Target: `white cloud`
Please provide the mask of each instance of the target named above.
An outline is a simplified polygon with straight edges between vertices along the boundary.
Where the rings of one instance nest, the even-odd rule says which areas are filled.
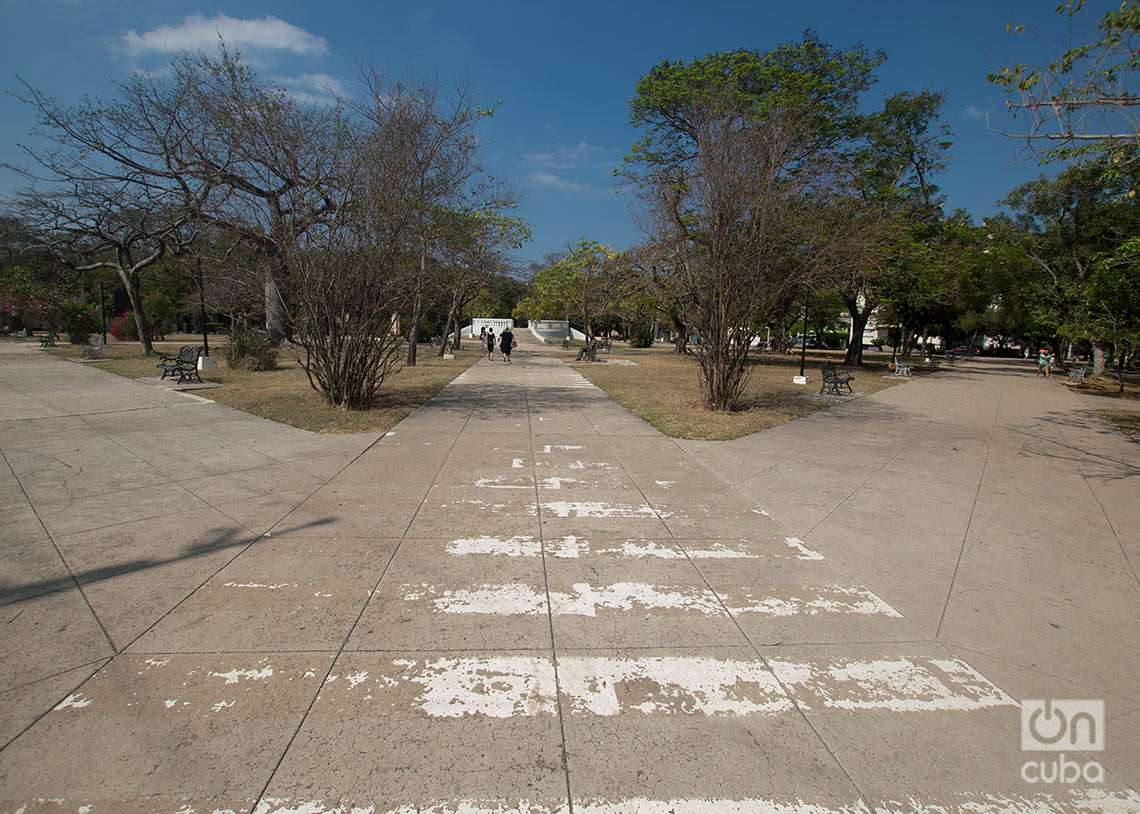
[[[590,163],[602,152],[601,148],[584,142],[574,145],[554,148],[546,151],[531,153],[524,156],[526,162],[534,166],[550,169],[568,169]]]
[[[321,55],[328,51],[328,42],[323,38],[275,17],[269,16],[257,19],[236,19],[220,13],[211,19],[199,15],[190,15],[176,26],[160,26],[140,34],[131,29],[121,38],[121,46],[128,55],[137,56],[150,52],[166,53],[215,47],[220,38],[229,46],[240,49],[286,51],[305,56]]]
[[[346,85],[336,77],[321,73],[294,76],[274,76],[273,81],[280,86],[288,96],[301,103],[308,104],[327,104],[338,99],[347,99],[352,95]]]
[[[534,172],[529,177],[530,182],[537,186],[575,192],[592,192],[597,190],[590,185],[577,182],[563,178],[553,173],[545,172]]]
[[[988,111],[973,105],[969,105],[960,112],[963,117],[974,119],[986,119],[988,115]]]

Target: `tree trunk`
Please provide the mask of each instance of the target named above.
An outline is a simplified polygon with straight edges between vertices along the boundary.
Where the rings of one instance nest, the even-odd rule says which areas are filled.
[[[279,289],[271,272],[265,276],[264,287],[265,327],[267,332],[274,341],[279,343],[287,337],[288,333],[287,321]]]
[[[415,366],[417,356],[418,330],[422,309],[422,290],[426,267],[426,245],[421,247],[419,276],[416,282],[416,288],[413,305],[409,335],[409,345],[406,360],[407,366]]]
[[[406,360],[407,366],[415,366],[416,362],[418,338],[418,325],[421,313],[422,303],[421,293],[418,290],[413,301],[413,307],[411,315],[411,324],[409,332],[409,345]]]
[[[444,326],[443,335],[439,349],[437,351],[437,357],[443,357],[448,350],[450,334],[454,333],[455,339],[451,346],[453,350],[458,349],[459,333],[457,326],[458,322],[456,297],[453,295]]]
[[[674,349],[676,354],[684,354],[688,353],[688,333],[686,327],[677,314],[672,314],[672,320],[676,336],[674,340]]]
[[[845,366],[863,366],[863,342],[864,332],[873,308],[866,308],[860,309],[856,298],[844,298],[852,322],[850,335],[844,361]]]
[[[1093,373],[1095,377],[1103,374],[1105,367],[1105,352],[1103,346],[1100,342],[1093,342]]]
[[[131,305],[140,343],[145,355],[151,355],[153,351],[151,335],[142,300],[139,282],[137,276],[124,272],[120,272],[120,277],[123,283]]]

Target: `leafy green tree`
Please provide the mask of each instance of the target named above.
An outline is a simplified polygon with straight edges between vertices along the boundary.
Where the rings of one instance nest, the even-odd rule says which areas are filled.
[[[858,194],[858,205],[864,210],[863,221],[873,235],[864,243],[865,251],[836,264],[837,287],[844,299],[852,326],[845,364],[862,364],[862,336],[872,313],[882,304],[888,288],[892,291],[892,311],[898,314],[901,308],[911,319],[917,315],[922,294],[929,291],[931,280],[909,279],[926,267],[918,259],[929,254],[922,245],[937,238],[943,198],[933,176],[945,167],[952,137],[948,126],[939,122],[945,94],[927,90],[916,93],[904,92],[888,97],[881,111],[868,115],[862,122],[862,141],[852,152],[853,182]]]
[[[679,324],[701,336],[695,352],[701,368],[700,387],[708,409],[731,410],[743,391],[749,371],[747,361],[752,339],[775,310],[809,285],[817,264],[803,262],[805,239],[795,226],[810,200],[829,193],[839,156],[857,132],[859,95],[870,86],[883,55],[858,46],[846,50],[834,48],[809,31],[799,41],[783,44],[765,52],[746,50],[715,53],[687,62],[663,61],[638,82],[629,119],[643,134],[625,158],[621,173],[636,184],[649,205],[654,241],[669,260],[663,267],[675,276]]]
[[[1017,243],[1037,272],[1032,284],[1040,291],[1040,308],[1055,327],[1053,344],[1063,336],[1072,340],[1086,335],[1079,306],[1084,299],[1085,290],[1097,259],[1115,250],[1140,232],[1140,208],[1129,193],[1134,185],[1129,175],[1106,172],[1106,158],[1066,167],[1053,179],[1043,177],[1017,187],[1003,201],[1015,214],[1009,238]],[[1104,369],[1103,347],[1094,339],[1094,369],[1098,373]]]
[[[1124,393],[1124,368],[1127,361],[1135,356],[1140,348],[1140,237],[1134,237],[1124,243],[1114,251],[1097,260],[1084,293],[1083,309],[1085,319],[1084,324],[1089,335],[1103,346],[1111,348],[1118,380],[1119,392]]]
[[[596,241],[582,240],[570,247],[567,253],[536,272],[532,279],[530,293],[518,305],[516,313],[528,319],[568,319],[580,322],[586,335],[593,336],[599,319],[611,312],[614,304],[621,297],[616,264],[618,253],[612,248]]]

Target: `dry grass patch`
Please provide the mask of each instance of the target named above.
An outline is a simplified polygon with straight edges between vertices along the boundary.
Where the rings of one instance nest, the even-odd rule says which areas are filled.
[[[1120,385],[1115,373],[1108,373],[1094,377],[1089,373],[1082,384],[1077,385],[1067,384],[1067,386],[1085,395],[1099,396],[1110,398],[1122,398],[1130,400],[1140,400],[1140,383],[1135,382],[1135,374],[1131,374],[1131,378],[1126,378],[1124,383],[1124,392],[1120,393]],[[1054,372],[1054,378],[1065,383],[1064,372]],[[1126,373],[1126,377],[1130,375]]]
[[[751,375],[738,409],[727,413],[710,412],[701,405],[698,387],[699,365],[693,357],[676,355],[667,345],[644,349],[631,349],[615,344],[612,353],[600,355],[599,359],[629,359],[637,365],[609,365],[600,363],[575,363],[576,369],[630,410],[669,436],[688,439],[727,440],[775,426],[830,406],[834,400],[805,398],[818,393],[820,385],[820,367],[823,362],[842,363],[842,354],[822,352],[808,353],[806,368],[811,383],[805,387],[793,384],[792,376],[798,374],[799,357],[764,355],[753,358]],[[856,394],[868,394],[896,384],[901,380],[887,378],[887,360],[871,360],[865,369],[856,370],[853,385]],[[562,358],[571,363],[574,355],[567,351]]]
[[[1110,423],[1128,438],[1134,441],[1140,441],[1140,411],[1118,410],[1098,410],[1097,414],[1102,418]]]
[[[211,356],[217,358],[218,368],[203,374],[203,380],[221,383],[222,387],[201,391],[198,395],[252,414],[311,431],[332,434],[386,431],[432,397],[482,356],[475,346],[459,351],[453,360],[437,358],[429,347],[422,347],[416,367],[402,367],[384,382],[378,405],[366,411],[349,411],[329,405],[310,385],[302,366],[286,353],[280,354],[278,370],[256,372],[229,369],[224,362],[224,341],[217,344],[211,338]],[[97,368],[130,378],[141,378],[161,375],[155,367],[158,358],[144,356],[135,343],[111,343],[104,352],[109,361],[93,364]],[[193,337],[185,340],[155,343],[157,352],[174,354],[181,344],[193,343]],[[51,350],[54,355],[72,359],[80,358],[80,347],[67,345]]]

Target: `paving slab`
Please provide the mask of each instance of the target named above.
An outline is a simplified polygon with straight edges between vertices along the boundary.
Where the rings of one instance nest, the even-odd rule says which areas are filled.
[[[567,788],[559,723],[551,698],[554,688],[553,670],[548,657],[522,652],[482,659],[479,655],[457,652],[432,654],[347,653],[338,658],[299,734],[270,782],[258,811],[264,814],[303,811],[361,810],[394,811],[410,805],[414,810],[431,810],[436,806],[466,810],[557,810],[565,804]]]
[[[59,811],[55,800],[65,801],[72,810],[102,810],[136,813],[185,810],[251,810],[333,661],[330,654],[279,654],[272,656],[118,656],[0,754],[0,796],[4,810]]]

